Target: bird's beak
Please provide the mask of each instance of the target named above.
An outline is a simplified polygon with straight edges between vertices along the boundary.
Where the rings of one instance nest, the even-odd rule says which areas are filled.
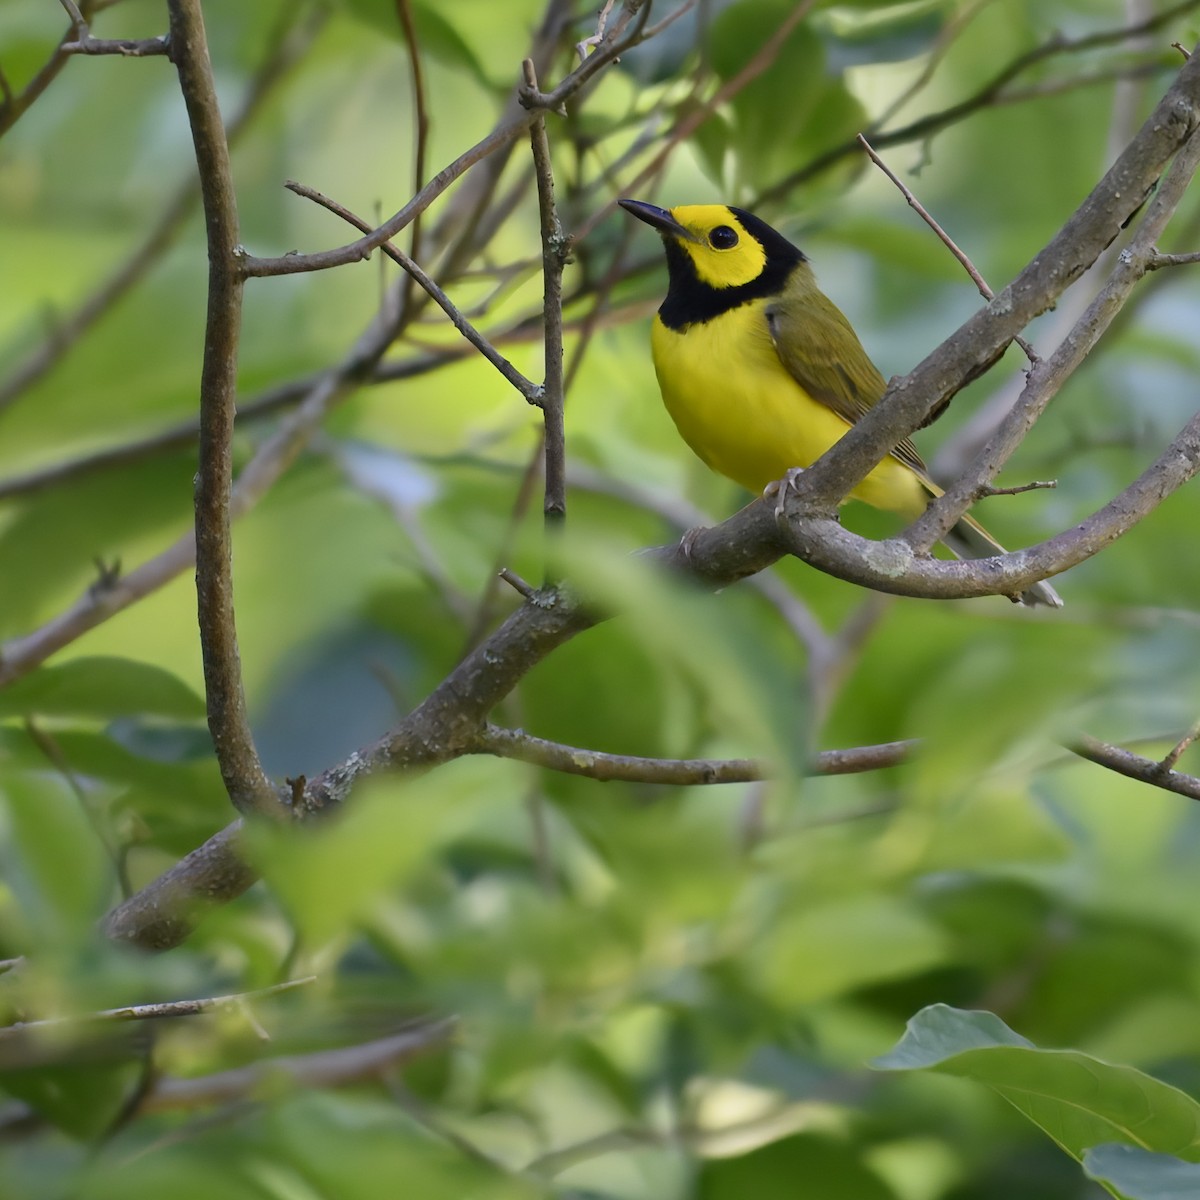
[[[621,199],[617,202],[624,209],[662,234],[671,236],[688,241],[697,241],[695,235],[674,218],[669,211],[649,203],[630,199]]]

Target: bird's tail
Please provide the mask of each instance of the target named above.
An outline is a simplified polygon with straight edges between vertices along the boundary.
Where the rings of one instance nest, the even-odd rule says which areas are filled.
[[[964,515],[943,539],[943,543],[959,558],[985,558],[1006,553],[1005,548],[998,542],[976,521],[968,515]],[[1019,594],[1011,597],[1014,601],[1031,607],[1040,605],[1060,609],[1064,603],[1056,591],[1046,581],[1041,581]]]

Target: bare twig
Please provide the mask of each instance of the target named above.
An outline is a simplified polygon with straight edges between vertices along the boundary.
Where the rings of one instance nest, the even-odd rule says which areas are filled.
[[[76,39],[62,44],[60,50],[67,55],[78,54],[91,56],[114,55],[128,58],[166,56],[173,54],[168,34],[144,39],[102,39],[86,34],[82,37],[76,34]]]
[[[501,374],[529,403],[540,403],[540,388],[514,367],[467,319],[432,278],[406,254],[388,241],[381,246],[384,253],[404,269],[443,310],[456,328]],[[294,181],[288,181],[285,186],[298,195],[314,201],[357,228],[369,230],[370,225],[336,201],[320,192]]]
[[[1160,768],[1165,771],[1171,771],[1185,752],[1200,736],[1200,721],[1196,721],[1159,763]]]
[[[626,8],[609,29],[593,54],[565,78],[552,92],[532,95],[527,88],[522,90],[523,111],[503,123],[435,175],[414,197],[389,219],[354,243],[311,254],[292,254],[271,259],[245,255],[240,264],[246,277],[262,277],[322,270],[364,260],[377,248],[394,237],[471,167],[508,147],[529,128],[541,107],[555,112],[594,75],[644,38],[642,26],[649,9],[643,4],[640,17]],[[632,21],[635,27],[627,36],[623,36]]]
[[[1163,10],[1141,22],[1100,31],[1070,40],[1056,33],[1040,45],[1018,55],[998,71],[994,77],[965,99],[895,130],[883,132],[875,122],[865,131],[877,150],[924,140],[979,110],[1008,102],[1008,85],[1036,65],[1059,56],[1082,53],[1108,45],[1117,45],[1157,31],[1177,20],[1182,15],[1200,6],[1200,0],[1183,0],[1178,4]],[[759,203],[768,203],[785,197],[802,184],[820,175],[860,150],[856,137],[826,151],[760,194]]]
[[[657,176],[677,146],[685,141],[723,105],[768,70],[778,57],[788,37],[812,9],[816,0],[800,0],[745,66],[729,79],[705,102],[689,110],[686,116],[673,127],[664,145],[645,167],[622,187],[626,194],[637,192],[643,184]],[[603,219],[608,215],[616,202],[614,198],[597,211],[579,230],[576,237],[581,240]]]
[[[602,782],[618,781],[686,786],[752,782],[770,777],[767,765],[753,759],[667,759],[613,754],[574,747],[535,737],[522,731],[484,725],[468,752],[511,758],[568,774],[583,776]],[[911,740],[816,753],[808,769],[812,775],[835,775],[866,772],[902,764],[910,757],[917,743]]]
[[[45,90],[72,57],[63,47],[74,39],[74,24],[64,35],[46,62],[21,92],[14,95],[9,88],[5,89],[6,97],[5,102],[0,108],[0,136],[4,136]],[[90,13],[93,5],[85,4],[84,9]]]
[[[554,183],[544,113],[539,112],[530,127],[531,143],[538,192],[544,285],[543,306],[545,376],[540,396],[545,428],[544,446],[545,487],[543,512],[548,526],[563,521],[566,515],[563,350],[562,273],[569,254],[569,242],[562,229],[554,199]],[[537,91],[537,78],[532,60],[526,59],[522,65],[527,88]]]
[[[978,489],[977,498],[983,498],[995,496],[1009,496],[1021,494],[1035,490],[1053,489],[1057,488],[1057,480],[1035,480],[1025,484],[1006,487],[995,487],[989,484]]]
[[[70,764],[57,739],[41,728],[31,716],[25,719],[25,729],[30,738],[65,781],[111,863],[118,882],[121,896],[126,899],[131,895],[133,890],[128,874],[126,858],[122,848],[113,841],[110,831],[102,817],[96,810],[79,777]]]
[[[208,52],[200,0],[169,0],[172,51],[187,109],[199,171],[208,238],[209,279],[207,319],[200,389],[199,465],[196,486],[196,583],[209,727],[224,783],[233,804],[243,813],[282,814],[279,798],[260,761],[248,721],[236,635],[233,594],[231,533],[232,443],[236,404],[236,377],[244,280],[237,268],[238,219],[231,167]]]
[[[413,105],[414,148],[413,155],[413,193],[419,192],[425,181],[427,145],[430,125],[427,107],[426,89],[421,52],[410,0],[396,0],[397,15],[403,30],[409,58]],[[421,258],[421,239],[420,230],[422,213],[418,212],[413,218],[410,235],[410,257],[414,260]],[[411,304],[413,277],[408,274],[401,304],[406,311]]]
[[[860,133],[857,137],[858,142],[869,157],[901,192],[907,203],[928,225],[964,268],[985,300],[991,301],[995,294],[967,255],[950,237],[912,192],[873,149],[865,136]],[[1029,343],[1020,335],[1015,340],[1031,363],[1038,361],[1038,356]]]
[[[1156,253],[1146,262],[1146,270],[1153,271],[1168,267],[1200,264],[1200,252],[1193,252],[1184,254],[1168,254]]]
[[[1175,771],[1162,762],[1145,758],[1132,752],[1086,735],[1081,735],[1066,747],[1077,755],[1132,779],[1196,800],[1200,800],[1200,778]]]
[[[92,55],[115,54],[130,57],[168,54],[169,38],[165,35],[153,39],[131,40],[98,39],[91,37],[87,20],[73,0],[59,0],[72,22],[71,39],[60,44],[60,50],[64,53],[79,53]]]
[[[88,1013],[17,1022],[0,1027],[0,1044],[7,1040],[45,1032],[81,1029],[100,1024],[193,1016],[225,1008],[235,1008],[316,982],[316,975],[291,980],[253,991],[192,999],[125,1006]]]
[[[142,241],[116,269],[96,286],[72,312],[54,318],[51,334],[0,383],[0,411],[6,408],[54,367],[94,324],[137,284],[171,244],[200,199],[197,179],[191,176],[182,182]],[[241,106],[228,123],[225,137],[232,147],[251,124],[275,86],[295,62],[307,51],[328,15],[318,8],[304,21],[296,23],[289,8],[287,26],[270,38],[266,57],[251,82]],[[0,485],[0,496],[6,494]]]
[[[445,1045],[453,1039],[458,1023],[456,1018],[419,1022],[391,1036],[352,1046],[300,1055],[275,1057],[230,1070],[192,1078],[166,1078],[156,1081],[148,1091],[139,1109],[143,1113],[189,1109],[233,1102],[252,1095],[261,1086],[281,1078],[290,1080],[293,1087],[328,1088],[380,1076],[398,1069],[419,1056]]]
[[[526,600],[532,600],[536,595],[536,589],[510,568],[504,567],[497,572],[497,577],[508,585]]]

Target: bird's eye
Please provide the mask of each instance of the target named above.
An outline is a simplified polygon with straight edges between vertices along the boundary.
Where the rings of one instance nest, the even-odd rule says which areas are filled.
[[[712,247],[720,250],[729,249],[737,245],[739,240],[737,232],[731,227],[724,224],[713,229],[709,236],[709,240]]]

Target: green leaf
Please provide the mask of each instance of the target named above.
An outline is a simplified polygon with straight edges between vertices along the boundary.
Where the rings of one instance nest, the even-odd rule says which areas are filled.
[[[1084,1170],[1089,1177],[1114,1187],[1131,1200],[1192,1200],[1200,1194],[1200,1165],[1165,1154],[1149,1152],[1137,1147],[1121,1144],[1107,1144],[1089,1149],[1083,1157]]]
[[[301,826],[257,826],[247,830],[247,849],[304,933],[314,944],[321,944],[349,930],[376,909],[380,901],[417,868],[432,861],[435,851],[472,824],[484,798],[503,793],[503,780],[520,778],[524,767],[461,759],[422,779],[370,778],[354,793],[353,802],[324,820]],[[509,791],[518,794],[515,781]]]
[[[93,922],[100,916],[109,897],[112,875],[98,839],[83,808],[83,801],[57,776],[47,773],[37,776],[7,778],[2,794],[3,823],[7,836],[0,844],[0,875],[5,881],[6,902],[0,905],[0,929],[22,949],[48,952],[53,946],[91,940]]]
[[[103,1037],[76,1044],[64,1044],[61,1048],[63,1058],[75,1058],[73,1062],[0,1072],[0,1087],[11,1096],[22,1101],[47,1120],[74,1137],[87,1138],[101,1134],[118,1116],[127,1096],[135,1086],[141,1069],[137,1050],[122,1030],[109,1035],[107,1048]],[[123,1058],[122,1063],[85,1062],[91,1056]]]
[[[893,1050],[874,1061],[874,1067],[892,1070],[929,1070],[981,1082],[1001,1095],[1077,1160],[1090,1146],[1113,1141],[1190,1157],[1200,1156],[1200,1105],[1184,1093],[1133,1068],[1110,1064],[1080,1052],[1038,1049],[989,1012],[967,1012],[939,1004],[925,1008],[909,1021],[905,1034]]]
[[[845,993],[866,985],[924,972],[944,961],[949,947],[941,931],[914,908],[891,896],[866,895],[821,905],[808,904],[776,923],[760,947],[764,987],[786,1008]]]
[[[895,1194],[863,1162],[855,1148],[826,1138],[807,1134],[800,1134],[773,1142],[738,1157],[709,1160],[702,1169],[695,1193],[699,1200],[790,1200],[810,1194],[820,1196],[820,1200],[890,1200]]]
[[[205,711],[204,701],[173,674],[159,667],[129,659],[114,657],[78,658],[61,665],[41,668],[0,692],[0,718],[35,716],[78,717],[106,719],[120,716],[147,715],[177,719],[203,718]]]

